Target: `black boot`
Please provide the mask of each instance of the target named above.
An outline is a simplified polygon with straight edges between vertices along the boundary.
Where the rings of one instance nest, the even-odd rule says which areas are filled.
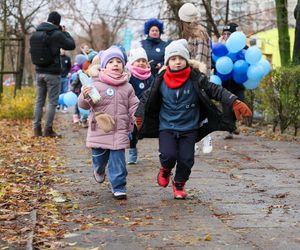
[[[38,127],[34,128],[34,137],[38,137],[42,136],[42,129],[40,124]]]
[[[53,129],[52,127],[45,127],[44,132],[44,137],[56,137],[60,138],[62,137],[61,135],[56,133]]]

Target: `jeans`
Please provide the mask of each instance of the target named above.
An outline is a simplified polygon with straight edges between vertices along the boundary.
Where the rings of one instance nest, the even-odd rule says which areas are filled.
[[[108,177],[112,187],[112,192],[126,192],[126,182],[127,172],[125,158],[125,149],[116,150],[112,150],[99,148],[92,148],[92,162],[93,170],[100,174],[104,173],[106,165],[108,164]]]
[[[68,85],[69,79],[66,77],[61,77],[60,86],[60,94],[67,93],[68,91]]]
[[[182,182],[186,182],[188,180],[191,173],[191,170],[194,164],[194,153],[195,145],[198,133],[198,131],[194,131],[182,132],[168,130],[164,130],[159,132],[159,146],[160,156],[159,154],[161,164],[163,167],[170,170],[174,168],[176,163],[176,170],[175,174],[174,181]]]
[[[43,113],[43,107],[45,103],[47,95],[48,95],[48,100],[45,118],[45,127],[52,127],[58,101],[59,94],[60,88],[60,75],[45,74],[37,73],[36,77],[37,81],[36,101],[34,111],[34,122],[33,124],[34,128],[41,126],[41,122]]]

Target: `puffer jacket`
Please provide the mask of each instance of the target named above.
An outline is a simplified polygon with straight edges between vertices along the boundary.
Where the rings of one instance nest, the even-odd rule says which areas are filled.
[[[98,78],[94,78],[93,83],[95,87],[101,95],[101,101],[95,105],[89,97],[84,98],[83,93],[79,94],[78,103],[79,107],[85,109],[92,109],[89,118],[89,125],[86,142],[86,146],[90,148],[98,148],[115,150],[124,149],[129,147],[129,132],[133,131],[135,120],[135,113],[139,104],[139,100],[136,96],[133,88],[131,84],[127,83],[116,86],[113,86],[100,81]],[[97,124],[95,118],[95,112],[103,112],[113,117],[115,124],[114,128],[111,132],[105,133]]]
[[[58,74],[58,76],[61,72],[60,52],[60,48],[62,48],[66,50],[71,50],[75,49],[75,44],[74,40],[70,35],[68,32],[63,32],[59,30],[58,26],[55,25],[51,23],[46,22],[42,22],[37,28],[37,31],[46,31],[49,33],[50,37],[50,48],[51,52],[54,57],[54,63],[50,65],[46,66],[36,66],[36,72],[38,73],[51,74]]]
[[[197,142],[213,131],[227,131],[231,132],[235,130],[235,124],[228,120],[224,114],[218,109],[211,99],[219,101],[231,107],[237,98],[235,95],[218,85],[211,83],[206,76],[197,69],[193,68],[190,75],[193,86],[199,98],[200,108],[200,121]],[[160,91],[160,87],[163,80],[164,70],[156,77],[150,89],[147,90],[142,96],[140,104],[136,113],[136,116],[142,117],[143,123],[139,134],[139,138],[157,138],[159,135],[159,115],[162,102],[162,96]]]

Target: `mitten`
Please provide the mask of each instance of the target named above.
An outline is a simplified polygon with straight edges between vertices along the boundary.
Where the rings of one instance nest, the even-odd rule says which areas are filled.
[[[136,116],[136,125],[138,130],[140,130],[142,126],[142,117],[138,116],[137,118]]]
[[[241,119],[240,115],[242,115],[244,117],[250,117],[252,116],[252,112],[248,106],[243,102],[239,100],[235,100],[233,104],[233,110],[238,121],[239,120]]]

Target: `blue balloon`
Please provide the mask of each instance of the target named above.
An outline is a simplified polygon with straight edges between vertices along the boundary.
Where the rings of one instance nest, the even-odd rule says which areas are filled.
[[[90,110],[88,110],[78,107],[78,109],[80,113],[81,114],[85,116],[88,116],[90,114]]]
[[[228,56],[234,63],[237,59],[237,53],[233,53],[229,52],[226,56]]]
[[[237,52],[236,56],[238,61],[239,60],[244,60],[245,58],[245,54],[246,50],[244,49],[240,50],[239,52]]]
[[[65,93],[63,93],[59,95],[58,104],[61,106],[65,105],[64,101],[64,97]]]
[[[261,66],[262,66],[264,74],[264,76],[268,74],[269,73],[271,69],[271,65],[270,65],[269,61],[263,58],[257,63]]]
[[[78,73],[77,75],[77,72],[76,72],[72,74],[71,79],[73,81],[75,81],[77,77]]]
[[[246,87],[244,88],[246,88],[251,90],[257,88],[260,82],[260,80],[252,80],[248,79],[247,81],[242,84]]]
[[[232,33],[226,42],[226,46],[229,52],[234,53],[238,52],[246,46],[246,35],[242,32],[237,31]]]
[[[64,95],[64,99],[63,99],[66,106],[71,107],[71,106],[75,106],[77,102],[77,98],[76,94],[72,92],[69,92]]]
[[[242,74],[246,74],[248,69],[248,63],[244,60],[239,60],[235,62],[233,66],[233,69],[234,73]]]
[[[213,62],[216,62],[217,61],[219,57],[218,57],[212,53],[212,58]]]
[[[234,72],[233,75],[233,79],[236,83],[241,84],[247,81],[248,79],[247,74],[244,73],[240,74],[236,72]]]
[[[217,72],[217,76],[219,76],[222,81],[226,81],[232,78],[233,74],[231,71],[229,74],[224,74],[226,75],[222,74],[219,74],[221,73]]]
[[[250,64],[255,64],[259,62],[262,56],[262,52],[260,50],[257,46],[253,46],[253,47],[248,48],[245,53],[245,60]]]
[[[217,85],[221,85],[222,83],[222,81],[219,76],[215,75],[211,75],[210,78],[210,82],[211,82]]]
[[[233,63],[231,59],[229,57],[225,56],[221,57],[216,61],[216,68],[218,72],[224,75],[228,74],[232,71],[233,67]]]
[[[256,65],[250,65],[250,66],[247,71],[247,76],[249,80],[256,80],[260,81],[263,77],[264,75],[264,71],[262,66],[258,64],[254,64]]]
[[[214,43],[212,46],[212,50],[213,54],[219,57],[220,57],[224,56],[228,54],[228,51],[225,45],[225,44],[218,42],[219,43]]]

